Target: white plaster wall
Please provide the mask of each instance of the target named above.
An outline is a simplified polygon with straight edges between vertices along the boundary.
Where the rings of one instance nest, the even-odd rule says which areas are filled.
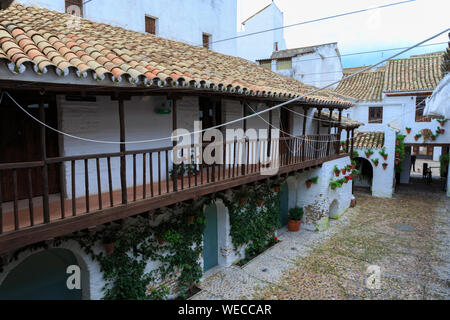
[[[236,27],[237,21],[237,0],[174,0],[170,1],[126,0],[96,0],[84,4],[84,18],[95,21],[121,27],[139,32],[145,32],[145,14],[157,18],[157,35],[169,39],[184,42],[198,46],[202,46],[202,33],[212,34],[212,41],[221,40],[235,37],[237,33]],[[65,11],[65,0],[18,0],[18,2],[27,5],[34,5],[62,12]],[[225,54],[236,55],[236,39],[212,44],[212,49]]]
[[[81,102],[68,102],[60,95],[58,100],[61,121],[60,126],[62,131],[73,135],[96,140],[119,141],[118,101],[111,101],[109,97],[97,97],[97,102],[93,103]],[[143,98],[133,97],[131,101],[124,101],[125,115],[126,141],[143,141],[170,137],[172,133],[172,115],[161,115],[156,113],[155,109],[168,102],[162,97],[149,97]],[[63,137],[62,156],[70,156],[120,152],[119,144],[108,144],[83,141],[68,137]],[[192,131],[193,121],[198,115],[198,99],[189,97],[177,101],[179,108],[177,115],[180,124]],[[172,147],[172,142],[169,138],[163,141],[148,142],[135,144],[127,144],[127,150],[143,150],[168,147]],[[76,197],[84,196],[85,192],[84,181],[84,161],[76,161]],[[89,182],[90,194],[93,195],[97,193],[96,159],[88,161],[89,171]],[[120,189],[120,157],[111,158],[112,177],[114,190]],[[106,159],[100,159],[101,187],[103,192],[108,190],[107,167]],[[133,156],[127,156],[127,186],[131,187],[133,183]],[[67,196],[71,198],[71,170],[70,163],[65,163]],[[137,164],[137,184],[142,186],[142,156],[138,154],[136,158]],[[165,180],[165,153],[161,154],[161,177]],[[153,156],[154,167],[153,171],[154,179],[158,178],[157,163],[158,159],[156,152]],[[147,182],[150,182],[150,173],[148,169],[149,158],[147,155]],[[169,171],[172,165],[171,157],[169,152]]]
[[[276,64],[273,64],[272,71],[276,72],[284,76],[293,78],[303,83],[317,87],[323,87],[342,79],[343,75],[343,68],[337,46],[336,44],[328,44],[317,47],[314,53],[298,56],[292,58],[292,69],[286,70],[276,70]],[[335,84],[329,88],[336,88],[338,84]]]
[[[302,223],[305,229],[316,231],[319,224],[324,223],[328,225],[328,218],[338,219],[349,207],[352,197],[351,181],[342,187],[332,191],[328,184],[333,180],[343,178],[343,175],[336,179],[333,170],[335,165],[342,168],[350,164],[350,157],[345,157],[324,163],[321,168],[305,171],[287,179],[289,194],[289,208],[297,206],[304,208],[305,214]],[[310,189],[307,188],[306,181],[315,176],[319,177],[318,184],[313,184]],[[331,205],[335,200],[337,203],[337,210],[331,218],[329,215],[329,210]]]
[[[362,103],[357,103],[356,106],[350,109],[345,113],[353,119],[364,123],[366,124],[358,129],[361,131],[383,131],[385,128],[390,127],[399,130],[401,134],[407,135],[405,142],[406,144],[433,144],[448,143],[450,140],[450,126],[448,123],[443,127],[446,131],[444,135],[439,135],[437,139],[432,142],[429,140],[425,143],[422,137],[417,142],[413,137],[423,129],[430,129],[434,134],[439,124],[436,119],[429,122],[415,122],[416,102],[416,96],[384,96],[382,102]],[[368,124],[368,117],[369,107],[376,107],[378,106],[383,107],[383,124]],[[410,134],[408,135],[406,131],[406,126],[412,129]]]
[[[395,153],[396,135],[396,131],[389,128],[385,128],[385,145],[388,156],[386,162],[384,159],[379,153],[380,149],[371,148],[375,153],[368,159],[373,169],[373,176],[371,192],[374,197],[387,198],[391,198],[394,191],[395,165]],[[365,154],[366,148],[354,148],[354,151],[358,152],[359,157],[367,159]],[[379,160],[379,164],[376,168],[371,160],[378,158]],[[385,171],[382,164],[387,162],[388,166]],[[378,131],[378,129],[374,129],[374,131]]]
[[[238,56],[251,61],[255,61],[261,59],[269,59],[274,51],[274,43],[278,41],[278,49],[282,50],[286,49],[286,44],[283,29],[244,37],[237,39],[237,52]],[[238,36],[246,35],[263,30],[267,30],[277,28],[284,25],[284,18],[283,14],[274,3],[272,5],[246,22],[243,31],[238,32]]]

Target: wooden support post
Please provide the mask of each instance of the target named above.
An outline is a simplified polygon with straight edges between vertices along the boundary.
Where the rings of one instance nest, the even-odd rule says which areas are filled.
[[[336,154],[339,154],[340,150],[340,143],[342,128],[342,109],[339,109],[338,127],[337,136],[338,134],[338,140],[336,150]]]
[[[349,139],[350,131],[347,127],[346,130],[347,135],[346,144],[346,148],[348,154],[349,151]]]
[[[173,131],[177,130],[178,129],[177,118],[177,99],[173,99],[172,102],[172,127]],[[176,174],[175,173],[172,177],[173,181],[173,189],[175,192],[178,191],[178,178]],[[167,184],[168,184],[170,180],[169,177],[166,177]],[[173,141],[173,147],[177,146],[176,145],[176,141]],[[173,157],[174,157],[173,153],[172,156]],[[174,150],[171,151],[174,152]]]
[[[305,161],[305,146],[306,132],[307,114],[307,108],[304,107],[303,110],[303,120],[302,141],[302,162]]]
[[[315,139],[317,140],[314,145],[315,145],[315,159],[319,158],[318,157],[319,151],[319,139],[321,123],[321,113],[322,109],[320,107],[318,110],[318,121],[316,133],[317,135]]]
[[[328,133],[329,138],[331,134],[332,122],[332,118],[333,108],[331,108],[329,109],[330,115],[329,113]],[[330,141],[328,141],[327,144],[327,150],[326,155],[328,156],[330,155],[330,151],[332,142]]]
[[[353,143],[354,137],[354,129],[351,129],[351,139],[350,137],[351,143],[350,141],[351,147],[350,152],[351,156],[353,155],[354,145],[354,141]]]
[[[50,223],[49,196],[48,173],[47,155],[46,152],[46,130],[45,126],[41,125],[40,134],[40,143],[41,159],[44,163],[44,166],[42,167],[43,189],[43,213],[44,223]],[[39,105],[40,121],[45,123],[45,109],[44,102],[41,98]]]
[[[125,130],[125,124],[124,105],[124,101],[120,96],[118,100],[119,110],[120,135],[120,151],[121,155],[120,160],[120,172],[121,182],[122,200],[122,204],[127,204],[127,193],[126,170],[126,158],[125,154],[126,150],[125,139],[126,139]]]

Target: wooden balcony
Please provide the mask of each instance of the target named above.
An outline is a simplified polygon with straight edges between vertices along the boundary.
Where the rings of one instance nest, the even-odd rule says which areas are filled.
[[[6,184],[1,182],[7,180],[8,190],[0,190],[0,255],[31,244],[52,239],[67,234],[156,209],[209,194],[270,178],[264,171],[268,168],[267,160],[261,156],[267,154],[271,163],[279,163],[279,168],[275,175],[286,174],[307,168],[318,166],[326,162],[349,154],[338,154],[338,135],[314,135],[266,140],[254,140],[224,142],[223,164],[204,165],[191,165],[179,176],[169,173],[173,166],[171,160],[173,148],[132,151],[104,154],[51,158],[39,162],[0,164],[0,187]],[[49,188],[49,172],[52,170],[59,173],[58,184],[55,188]],[[199,155],[199,146],[186,146],[195,158]],[[60,190],[56,193],[51,193],[53,189]]]

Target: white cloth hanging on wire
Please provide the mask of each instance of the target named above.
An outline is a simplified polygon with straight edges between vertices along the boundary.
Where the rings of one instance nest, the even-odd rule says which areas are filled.
[[[447,74],[444,78],[438,85],[434,91],[431,97],[427,99],[426,104],[424,111],[425,116],[437,117],[446,119],[450,119],[450,74]]]

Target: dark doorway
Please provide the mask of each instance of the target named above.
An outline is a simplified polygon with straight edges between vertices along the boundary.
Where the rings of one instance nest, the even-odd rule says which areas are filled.
[[[358,176],[354,178],[353,182],[355,187],[362,189],[367,189],[371,191],[372,190],[373,174],[373,169],[372,165],[368,160],[364,158],[358,157],[359,158],[355,158],[356,163],[356,168],[359,172]]]
[[[292,123],[291,112],[285,109],[286,108],[281,108],[280,113],[280,142],[279,146],[280,150],[280,159],[284,159],[285,157],[284,156],[288,154],[289,147],[287,138],[290,138],[289,134],[292,134]]]
[[[40,125],[34,120],[27,115],[16,105],[9,98],[5,97],[0,106],[0,151],[0,163],[9,163],[41,161],[40,142]],[[18,98],[18,94],[13,95],[17,102],[27,110],[34,117],[39,118],[39,101],[41,97],[28,94]],[[3,201],[10,201],[14,199],[13,188],[13,171],[1,171],[1,186]],[[56,102],[55,97],[49,97],[44,99],[45,111],[45,123],[52,127],[57,128],[57,119]],[[18,199],[23,199],[28,197],[28,169],[17,169],[18,193]],[[59,153],[58,148],[58,137],[55,132],[47,129],[46,134],[47,157],[57,157]],[[42,172],[41,168],[32,168],[31,173],[33,196],[39,196],[43,194],[42,176]],[[55,165],[49,165],[49,193],[59,193],[59,166]]]
[[[67,280],[70,275],[67,272],[67,268],[72,265],[78,265],[76,258],[70,250],[62,249],[52,249],[33,254],[27,258],[11,271],[3,282],[0,287],[0,300],[82,300],[82,290],[73,289],[69,290],[67,286]]]
[[[222,106],[221,101],[215,100],[208,98],[201,97],[199,100],[200,120],[202,123],[203,130],[204,129],[210,128],[218,125],[222,123]]]

